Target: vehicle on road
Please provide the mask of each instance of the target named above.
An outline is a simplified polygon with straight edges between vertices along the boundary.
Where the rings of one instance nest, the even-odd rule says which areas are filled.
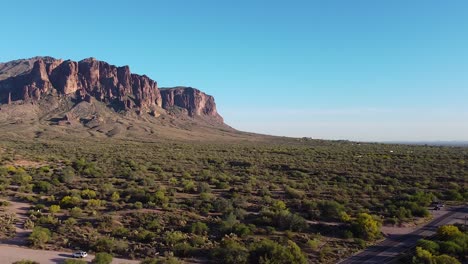
[[[83,258],[87,257],[88,253],[87,255],[87,252],[83,251],[79,251],[72,254],[73,258]]]
[[[440,202],[434,202],[430,205],[433,206],[433,210],[440,210],[445,206],[444,203],[443,203],[439,201]]]

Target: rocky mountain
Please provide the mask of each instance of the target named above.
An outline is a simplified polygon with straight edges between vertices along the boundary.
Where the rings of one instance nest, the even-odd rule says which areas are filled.
[[[21,133],[36,137],[48,134],[72,134],[98,136],[144,138],[164,135],[168,137],[193,138],[212,138],[214,134],[238,138],[239,132],[226,125],[217,110],[214,98],[197,89],[190,87],[158,88],[157,82],[147,76],[131,73],[129,66],[118,67],[92,58],[76,61],[57,59],[50,57],[35,57],[28,59],[21,59],[0,64],[0,128],[2,132],[8,130],[14,135]]]
[[[91,58],[85,59],[78,62],[67,60],[59,60],[49,57],[37,57],[25,60],[19,60],[0,64],[0,93],[0,104],[9,104],[16,102],[37,102],[46,95],[66,96],[78,101],[90,101],[92,97],[118,111],[136,110],[138,112],[154,112],[159,108],[166,110],[172,110],[176,107],[184,109],[190,117],[199,116],[211,117],[222,124],[223,120],[217,112],[214,98],[194,88],[188,87],[181,87],[159,90],[157,82],[144,75],[132,74],[128,66],[119,67]]]
[[[224,122],[222,118],[217,112],[216,105],[213,97],[206,94],[196,89],[189,87],[176,87],[174,88],[164,88],[160,89],[160,93],[162,98],[162,107],[165,109],[171,109],[175,107],[179,107],[187,110],[190,116],[205,116],[210,117],[220,122]]]

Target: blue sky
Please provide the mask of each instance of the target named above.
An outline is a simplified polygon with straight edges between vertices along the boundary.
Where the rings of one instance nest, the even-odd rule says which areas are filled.
[[[290,1],[254,0],[221,1],[217,0],[117,1],[31,1],[3,3],[1,11],[3,21],[0,62],[41,55],[77,60],[92,56],[116,65],[130,65],[133,72],[147,75],[159,82],[160,87],[182,85],[193,86],[215,96],[219,111],[225,118],[227,123],[238,129],[269,134],[330,139],[375,140],[468,140],[468,15],[468,2],[462,0],[440,1],[435,0],[389,1],[357,0]]]

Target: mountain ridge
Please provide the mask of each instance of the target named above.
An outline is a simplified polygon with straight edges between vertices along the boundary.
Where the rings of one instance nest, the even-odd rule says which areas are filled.
[[[109,105],[117,111],[135,110],[137,112],[145,111],[153,114],[161,109],[169,110],[175,106],[186,110],[191,117],[198,115],[205,115],[222,124],[224,119],[217,113],[214,98],[195,88],[189,87],[179,87],[167,89],[163,98],[156,82],[147,76],[131,73],[129,66],[115,66],[103,61],[99,61],[92,57],[77,61],[57,59],[48,56],[16,60],[0,64],[0,104],[9,104],[16,102],[35,102],[45,95],[49,94],[69,96],[77,101],[89,101],[94,98]],[[163,102],[164,98],[168,100]]]
[[[129,66],[116,66],[91,57],[79,61],[65,60],[39,56],[0,63],[0,130],[12,137],[57,138],[73,136],[82,137],[109,137],[148,140],[152,140],[156,138],[202,140],[246,139],[250,141],[254,134],[237,131],[224,123],[222,116],[218,113],[214,97],[195,88],[182,86],[159,88],[156,82],[147,76],[131,73]]]

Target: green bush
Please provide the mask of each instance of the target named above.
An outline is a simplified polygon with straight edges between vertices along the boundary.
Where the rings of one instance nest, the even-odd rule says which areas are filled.
[[[22,261],[18,261],[11,263],[14,264],[40,264],[39,262],[31,260],[20,260]]]
[[[201,222],[196,222],[192,224],[190,230],[192,234],[202,235],[208,232],[208,227],[205,223]]]
[[[249,252],[246,247],[239,242],[232,238],[226,237],[221,241],[220,246],[212,251],[212,256],[216,263],[237,264],[244,264],[248,263]]]
[[[32,246],[33,245],[35,247],[42,247],[50,240],[51,234],[50,230],[46,228],[40,227],[34,227],[34,228],[28,239]]]
[[[292,241],[288,240],[288,246],[286,247],[279,244],[278,243],[268,239],[264,239],[259,242],[255,242],[250,245],[249,263],[256,264],[261,264],[265,263],[278,264],[288,263],[293,264],[306,264],[307,260],[305,256],[297,245]]]
[[[64,264],[87,264],[87,261],[75,259],[66,259],[64,262]]]
[[[112,255],[108,253],[101,252],[96,254],[94,259],[92,261],[93,264],[110,264],[112,261],[113,260],[113,256]]]
[[[422,239],[417,242],[417,246],[418,246],[428,251],[432,254],[438,254],[439,250],[439,244],[436,243],[436,242],[429,240]]]

